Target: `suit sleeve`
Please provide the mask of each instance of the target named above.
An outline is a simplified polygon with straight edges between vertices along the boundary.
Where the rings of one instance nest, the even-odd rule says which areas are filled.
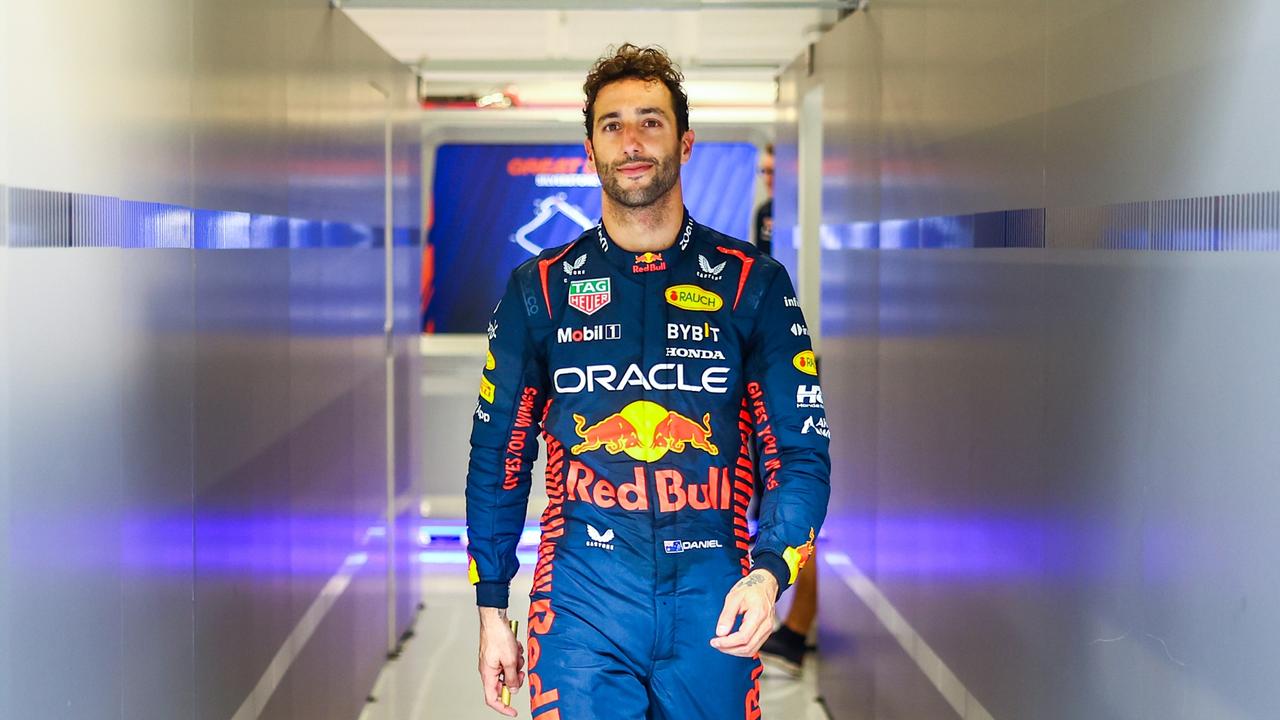
[[[509,584],[518,569],[517,549],[527,511],[532,466],[536,459],[546,391],[545,367],[530,334],[527,307],[518,276],[514,273],[489,325],[489,350],[480,381],[480,394],[473,417],[470,457],[465,490],[468,536],[469,578],[476,589],[477,605],[504,608],[508,607]]]
[[[830,491],[829,431],[823,406],[816,363],[804,318],[785,268],[775,264],[776,271],[763,295],[745,361],[748,405],[754,426],[757,469],[763,482],[757,538],[752,554],[754,567],[767,569],[778,579],[779,594],[791,585],[813,552],[813,543],[825,517]]]

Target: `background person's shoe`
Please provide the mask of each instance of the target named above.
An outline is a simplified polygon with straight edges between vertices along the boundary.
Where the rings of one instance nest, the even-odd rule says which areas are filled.
[[[773,674],[778,673],[791,678],[798,678],[802,675],[804,658],[806,650],[806,639],[804,635],[797,633],[784,625],[778,628],[766,641],[760,649],[760,657],[766,668],[766,672]]]

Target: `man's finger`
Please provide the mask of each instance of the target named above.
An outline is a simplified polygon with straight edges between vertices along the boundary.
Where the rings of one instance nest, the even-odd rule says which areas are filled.
[[[516,714],[515,709],[502,704],[501,693],[503,683],[499,667],[482,665],[480,670],[486,705],[497,712],[513,718]]]
[[[496,701],[489,701],[486,703],[490,708],[503,715],[510,717],[514,717],[518,714],[514,707],[507,706],[502,704],[500,699]]]
[[[750,652],[755,641],[763,634],[766,640],[769,627],[769,613],[760,607],[751,605],[746,608],[739,629],[730,635],[712,640],[712,645],[718,649],[729,654],[749,656],[754,653]]]
[[[740,612],[742,599],[740,594],[730,591],[726,598],[722,611],[718,619],[716,627],[716,635],[722,637],[729,633],[737,616]]]
[[[724,637],[713,638],[711,641],[712,646],[724,652],[731,652],[745,647],[751,638],[750,634],[740,630]]]
[[[481,680],[487,702],[497,699],[500,682],[498,673],[496,669],[482,665],[480,669]]]
[[[738,644],[745,645],[750,643],[750,642],[758,632],[765,618],[765,613],[758,607],[750,606],[745,609],[738,631],[733,635],[741,638]]]
[[[725,654],[742,657],[749,657],[753,654],[750,651],[750,642],[751,638],[747,638],[742,642],[731,645],[727,644],[716,648]]]
[[[743,657],[754,657],[772,632],[772,621],[766,620],[755,625],[749,637],[742,644],[725,650],[730,654]],[[744,629],[747,623],[744,618]]]
[[[486,668],[482,673],[482,681],[486,705],[492,709],[499,712],[504,712],[505,706],[502,704],[500,692],[501,682],[496,673],[490,669]]]
[[[513,658],[503,663],[503,680],[506,686],[512,690],[517,690],[521,686],[522,674],[517,664],[516,660]]]
[[[766,622],[761,624],[756,634],[748,646],[748,656],[752,656],[756,654],[774,631],[772,626],[772,622]]]

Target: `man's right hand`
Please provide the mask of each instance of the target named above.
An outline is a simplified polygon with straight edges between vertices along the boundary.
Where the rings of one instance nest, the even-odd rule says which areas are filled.
[[[502,704],[502,689],[505,684],[513,696],[524,683],[524,664],[523,649],[510,628],[506,609],[479,607],[480,629],[479,654],[479,670],[487,706],[502,714],[514,718],[517,714],[515,708]]]

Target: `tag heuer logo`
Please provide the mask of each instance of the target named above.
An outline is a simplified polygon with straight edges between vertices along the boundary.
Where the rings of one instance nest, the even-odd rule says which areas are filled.
[[[609,304],[611,297],[611,287],[609,278],[598,278],[592,279],[570,281],[568,296],[568,305],[588,315],[592,314]]]

